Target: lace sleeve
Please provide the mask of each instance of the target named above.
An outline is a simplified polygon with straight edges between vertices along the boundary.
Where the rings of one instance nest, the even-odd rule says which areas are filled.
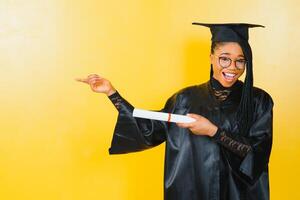
[[[230,134],[219,128],[218,129],[216,133],[212,138],[213,140],[222,145],[234,153],[242,157],[245,157],[250,150],[251,152],[251,146],[237,140]]]
[[[129,110],[133,110],[133,106],[126,101],[119,93],[117,90],[116,92],[109,96],[108,97],[110,100],[114,105],[118,111],[121,111],[122,107],[122,105],[127,107],[131,109]]]

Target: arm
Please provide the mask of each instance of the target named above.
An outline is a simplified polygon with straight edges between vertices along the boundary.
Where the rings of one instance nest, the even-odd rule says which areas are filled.
[[[99,93],[105,93],[113,103],[118,110],[119,113],[116,125],[114,131],[112,142],[109,151],[110,154],[126,153],[144,150],[156,146],[165,141],[169,123],[168,125],[166,122],[138,118],[134,118],[132,115],[134,107],[122,97],[112,85],[110,81],[96,74],[91,74],[86,78],[76,78],[77,81],[82,82],[87,84],[91,86],[92,91]],[[170,97],[164,107],[161,111],[170,113],[174,111],[177,96],[176,92],[172,97]]]
[[[263,94],[258,104],[255,112],[256,116],[255,121],[251,127],[249,133],[246,137],[230,133],[230,132],[220,129],[216,133],[213,137],[214,140],[222,145],[224,154],[226,159],[235,173],[238,175],[249,184],[254,184],[258,178],[259,178],[263,171],[267,170],[270,155],[272,146],[273,118],[273,106],[274,104],[271,96],[267,94]]]
[[[236,154],[241,157],[245,157],[247,154],[247,153],[251,151],[251,145],[247,144],[246,143],[245,138],[243,142],[243,138],[238,138],[230,133],[220,128],[219,127],[215,135],[211,138],[215,141],[232,152]]]
[[[138,118],[133,117],[132,115],[134,107],[121,96],[118,91],[108,97],[114,105],[118,111],[118,116],[117,120],[109,153],[112,154],[128,153],[133,152],[144,150],[158,145],[165,141],[168,128],[168,123],[166,122],[154,120]],[[172,113],[174,110],[176,102],[177,94],[175,94],[169,98],[161,112],[168,112]]]

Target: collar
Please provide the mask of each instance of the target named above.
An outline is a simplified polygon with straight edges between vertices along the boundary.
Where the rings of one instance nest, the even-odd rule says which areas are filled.
[[[243,82],[239,80],[238,80],[230,87],[224,87],[218,80],[211,76],[210,80],[207,83],[208,88],[212,98],[217,102],[221,103],[222,104],[226,104],[233,101],[237,103],[240,101],[241,96],[243,88]],[[216,92],[219,95],[223,95],[227,96],[224,101],[220,101],[216,96]]]

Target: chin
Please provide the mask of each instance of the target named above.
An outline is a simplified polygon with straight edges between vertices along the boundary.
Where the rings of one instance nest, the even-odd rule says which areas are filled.
[[[231,87],[233,84],[234,86],[234,83],[238,80],[233,80],[230,82],[228,82],[224,80],[222,80],[221,83],[224,87]]]

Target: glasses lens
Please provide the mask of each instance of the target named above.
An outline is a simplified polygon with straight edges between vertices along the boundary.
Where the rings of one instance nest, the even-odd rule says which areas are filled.
[[[219,57],[219,62],[221,66],[222,67],[227,68],[225,67],[229,67],[231,63],[231,59],[227,57]]]
[[[245,68],[246,64],[246,60],[237,60],[236,62],[236,66],[238,69],[242,69]]]

